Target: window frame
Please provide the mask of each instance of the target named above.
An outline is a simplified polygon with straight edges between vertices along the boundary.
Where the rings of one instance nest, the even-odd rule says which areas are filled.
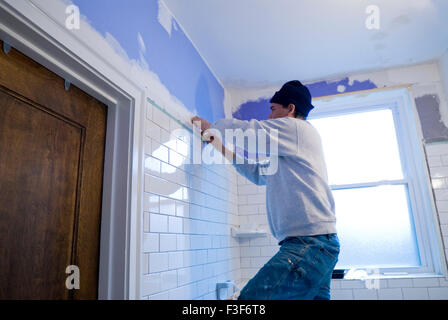
[[[376,276],[383,278],[398,277],[433,276],[448,275],[446,262],[439,222],[424,147],[424,140],[418,115],[414,101],[408,86],[396,88],[385,88],[368,90],[312,99],[315,108],[308,118],[310,120],[355,113],[388,109],[392,111],[403,174],[403,179],[342,185],[335,185],[329,186],[332,190],[375,186],[391,184],[405,185],[408,191],[408,203],[413,224],[421,263],[419,267],[376,268]],[[366,266],[365,270],[372,269]]]

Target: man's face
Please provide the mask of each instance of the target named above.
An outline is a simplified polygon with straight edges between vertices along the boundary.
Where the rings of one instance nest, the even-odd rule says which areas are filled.
[[[268,119],[272,119],[281,118],[293,115],[293,111],[292,114],[290,108],[286,108],[284,107],[280,104],[275,103],[271,103],[270,110],[271,108],[271,112],[268,118]]]

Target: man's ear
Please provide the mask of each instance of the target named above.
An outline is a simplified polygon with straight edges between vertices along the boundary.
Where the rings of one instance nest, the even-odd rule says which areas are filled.
[[[288,108],[290,114],[292,112],[293,117],[295,113],[295,106],[294,104],[290,104],[289,103]]]

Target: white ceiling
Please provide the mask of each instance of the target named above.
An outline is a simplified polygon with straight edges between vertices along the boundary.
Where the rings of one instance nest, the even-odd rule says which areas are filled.
[[[368,71],[423,62],[439,58],[448,47],[448,0],[246,0],[163,0],[176,19],[225,88],[248,88],[274,86],[292,79],[298,79],[304,81],[313,81],[360,71]],[[368,30],[364,24],[369,16],[366,12],[367,5],[376,4],[380,10],[380,30]]]

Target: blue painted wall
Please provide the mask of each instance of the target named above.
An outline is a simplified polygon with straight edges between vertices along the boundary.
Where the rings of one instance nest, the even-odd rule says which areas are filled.
[[[363,81],[362,82],[355,80],[350,86],[348,77],[341,80],[333,82],[321,81],[305,85],[310,91],[312,97],[320,97],[342,93],[338,91],[338,86],[344,86],[345,90],[344,93],[377,88],[375,84],[369,80]],[[253,119],[262,120],[267,119],[270,113],[270,106],[269,99],[259,99],[255,101],[249,101],[243,104],[233,113],[233,117],[242,120],[248,120]]]
[[[211,122],[224,117],[224,90],[186,36],[179,27],[173,27],[170,36],[158,21],[158,0],[133,0],[129,1],[115,0],[73,0],[74,4],[78,6],[82,15],[86,16],[92,27],[102,34],[109,33],[117,40],[130,58],[140,60],[140,49],[137,38],[139,32],[146,46],[146,52],[144,56],[150,70],[157,74],[160,80],[167,88],[171,94],[175,96],[192,112],[196,106],[198,114]]]

